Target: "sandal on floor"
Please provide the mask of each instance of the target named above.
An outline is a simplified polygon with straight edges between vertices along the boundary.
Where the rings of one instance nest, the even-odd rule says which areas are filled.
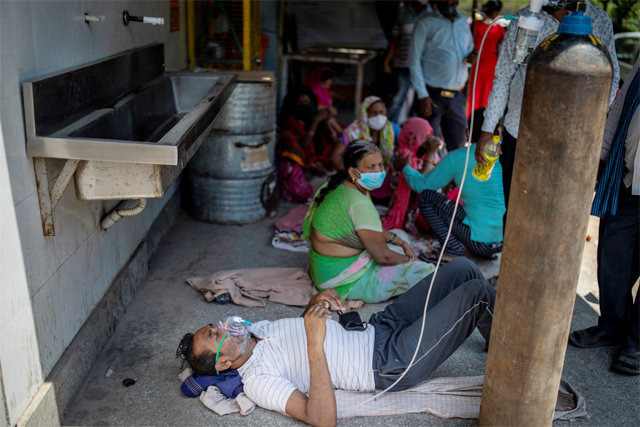
[[[634,350],[627,346],[624,346],[619,352],[617,356],[614,360],[612,364],[610,369],[615,372],[626,375],[640,375],[640,350]]]

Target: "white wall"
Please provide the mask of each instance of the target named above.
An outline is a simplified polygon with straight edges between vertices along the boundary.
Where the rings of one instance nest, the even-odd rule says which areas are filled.
[[[54,214],[56,237],[43,237],[32,160],[26,156],[24,126],[20,83],[153,42],[164,42],[167,70],[186,68],[186,38],[185,3],[181,1],[181,31],[171,33],[169,23],[169,1],[70,1],[20,1],[0,0],[0,249],[0,370],[10,425],[14,424],[33,396],[119,271],[145,236],[151,224],[171,195],[151,201],[141,216],[124,219],[107,232],[99,228],[99,219],[113,203],[77,201],[71,182]],[[134,15],[164,16],[165,26],[155,26],[133,23],[125,28],[121,18],[124,8]],[[103,17],[103,21],[87,25],[83,20],[85,12]],[[51,166],[59,166],[60,161],[53,161]]]

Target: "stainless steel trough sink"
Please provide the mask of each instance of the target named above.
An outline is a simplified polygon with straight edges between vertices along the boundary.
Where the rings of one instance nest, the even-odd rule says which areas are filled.
[[[23,83],[23,91],[27,137],[27,152],[28,156],[80,160],[75,176],[77,198],[82,200],[160,197],[185,166],[206,137],[215,118],[232,92],[236,75],[232,73],[194,72],[164,73],[164,48],[162,44],[154,44],[47,77]]]
[[[64,137],[146,142],[159,142],[196,104],[205,94],[214,88],[220,77],[203,75],[173,75],[161,77],[134,93],[127,95],[110,107],[97,110],[79,121],[53,134],[54,137]],[[173,162],[167,164],[177,164]]]

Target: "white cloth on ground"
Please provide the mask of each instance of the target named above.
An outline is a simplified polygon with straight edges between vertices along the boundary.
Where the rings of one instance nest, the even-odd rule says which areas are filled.
[[[484,376],[474,376],[472,377],[447,377],[430,380],[404,391],[386,393],[375,400],[363,403],[376,394],[372,392],[356,392],[340,390],[335,390],[338,418],[347,418],[363,416],[378,416],[417,413],[427,413],[442,418],[458,418],[477,419],[479,416]],[[561,390],[567,393],[573,394],[577,403],[575,409],[566,411],[555,411],[554,420],[572,420],[588,418],[584,398],[572,389],[570,385],[562,381]]]
[[[201,394],[199,398],[202,404],[220,416],[238,412],[244,416],[248,415],[254,411],[256,404],[247,397],[244,393],[240,393],[235,399],[227,398],[214,386],[210,386],[203,392]]]
[[[308,253],[310,248],[310,242],[303,239],[300,233],[296,232],[288,232],[276,231],[272,239],[271,243],[274,248],[295,252]]]

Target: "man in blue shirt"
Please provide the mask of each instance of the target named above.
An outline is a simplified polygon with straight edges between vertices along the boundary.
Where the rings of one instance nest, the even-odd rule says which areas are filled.
[[[458,0],[431,1],[434,12],[419,19],[416,24],[410,46],[409,65],[412,85],[419,101],[419,114],[429,121],[434,130],[435,135],[442,133],[449,151],[461,147],[465,141],[467,123],[465,111],[466,97],[461,91],[466,83],[470,64],[474,62],[477,56],[474,50],[473,37],[466,17],[456,11]]]

